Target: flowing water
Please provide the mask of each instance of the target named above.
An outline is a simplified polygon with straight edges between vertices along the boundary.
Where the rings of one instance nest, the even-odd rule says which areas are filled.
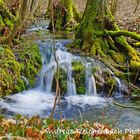
[[[20,114],[28,116],[32,116],[37,114],[43,117],[48,117],[51,113],[53,106],[55,97],[55,93],[53,89],[53,80],[58,68],[62,68],[67,74],[67,90],[64,97],[62,97],[61,102],[62,114],[63,118],[72,119],[77,119],[81,121],[88,120],[91,122],[96,121],[106,123],[113,124],[118,127],[123,129],[128,128],[139,128],[140,124],[140,114],[137,110],[127,109],[120,109],[119,107],[115,107],[112,102],[113,99],[104,97],[97,96],[96,84],[94,76],[92,73],[91,67],[95,63],[89,58],[83,58],[79,56],[74,55],[68,52],[65,46],[70,40],[57,40],[54,42],[50,39],[43,41],[38,41],[39,46],[42,57],[42,68],[38,76],[35,87],[26,91],[17,94],[11,95],[6,97],[0,101],[0,110],[1,114],[8,116],[12,116],[16,114]],[[85,95],[78,95],[76,92],[76,87],[75,80],[73,76],[72,63],[74,61],[81,61],[85,68]],[[119,95],[121,95],[121,90],[122,86],[121,82],[118,78],[114,76],[118,84],[116,92]],[[60,108],[57,104],[55,111],[54,118],[59,119],[59,114]],[[27,78],[22,77],[27,85],[28,83]],[[119,117],[117,117],[119,113]]]
[[[69,40],[58,40],[54,44],[52,40],[48,40],[45,42],[38,41],[38,42],[42,56],[42,65],[43,65],[39,75],[37,79],[36,86],[32,89],[23,92],[19,94],[12,95],[5,98],[5,100],[1,101],[1,107],[3,112],[8,115],[11,115],[15,113],[20,113],[24,115],[28,115],[31,116],[36,114],[36,113],[42,116],[49,116],[50,113],[53,106],[53,105],[55,94],[52,89],[53,85],[53,80],[55,75],[57,71],[57,67],[62,68],[67,74],[67,90],[62,100],[62,107],[67,108],[64,112],[64,116],[69,116],[71,119],[74,114],[75,117],[78,112],[73,113],[76,108],[76,106],[86,111],[86,106],[93,106],[95,105],[99,107],[106,105],[106,101],[109,101],[103,98],[99,97],[97,97],[96,85],[94,77],[91,70],[91,63],[89,62],[83,62],[84,65],[85,63],[85,87],[86,91],[85,95],[77,95],[76,91],[76,87],[75,80],[73,76],[72,63],[74,61],[81,61],[82,63],[82,59],[78,56],[73,55],[66,50],[65,45],[65,44],[69,42]],[[23,78],[28,85],[28,80],[24,77],[23,77]],[[72,114],[67,113],[71,110],[73,110]],[[56,107],[56,111],[57,113],[57,109],[60,107]],[[56,114],[56,119],[58,116],[58,114]]]

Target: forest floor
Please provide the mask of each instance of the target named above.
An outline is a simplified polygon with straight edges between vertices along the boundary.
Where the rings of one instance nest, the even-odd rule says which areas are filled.
[[[136,31],[134,32],[140,33],[140,4],[138,7],[135,13],[134,14],[134,10],[136,7],[136,1],[132,0],[119,0],[118,8],[117,9],[116,18],[121,29],[123,29],[131,31]]]

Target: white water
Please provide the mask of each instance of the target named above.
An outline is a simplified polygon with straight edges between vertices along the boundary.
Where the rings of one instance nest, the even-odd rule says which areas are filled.
[[[95,95],[96,97],[97,93],[95,79],[92,73],[91,67],[91,63],[87,63],[86,65],[85,76],[85,81],[86,95]]]
[[[24,81],[27,88],[31,87],[30,86],[29,82],[26,77],[22,76],[21,77]]]
[[[12,115],[12,113],[27,115],[31,116],[39,114],[41,116],[49,116],[52,110],[54,102],[55,96],[51,95],[43,94],[45,93],[35,89],[31,89],[33,90],[26,91],[21,94],[17,94],[9,96],[8,96],[6,100],[4,100],[0,101],[0,104],[1,108],[5,108],[7,112],[4,113],[7,115]],[[76,96],[66,96],[62,101],[62,108],[64,112],[65,110],[65,114],[67,113],[69,114],[73,112],[73,107],[77,106],[75,107],[85,110],[88,104],[91,108],[92,107],[95,105],[102,106],[102,107],[106,105],[107,104],[109,100],[108,99],[104,99],[100,97],[83,95],[83,96],[78,95]],[[56,111],[59,109],[57,105],[56,110]]]
[[[51,43],[46,46],[44,44],[40,44],[40,48],[42,53],[43,59],[42,58],[43,64],[43,66],[38,79],[39,82],[38,83],[37,88],[47,94],[51,94],[52,93],[52,89],[53,81],[55,74],[57,70],[57,65],[56,60],[58,63],[58,67],[63,69],[67,74],[67,93],[65,93],[69,96],[76,95],[76,87],[75,80],[73,76],[72,66],[72,62],[76,60],[79,61],[81,60],[80,57],[75,56],[68,52],[67,52],[65,48],[61,42],[59,42],[55,44],[55,50],[56,48],[55,55],[54,54],[52,46],[53,44]],[[86,95],[96,95],[97,93],[96,89],[96,85],[94,77],[91,70],[91,64],[87,62],[86,66],[85,67],[85,83]]]
[[[86,91],[85,95],[81,96],[77,95],[76,90],[76,86],[75,81],[73,76],[72,63],[72,62],[76,60],[81,61],[80,57],[72,55],[71,53],[67,52],[64,46],[64,42],[59,42],[55,44],[56,53],[54,58],[54,54],[52,46],[52,44],[50,41],[44,42],[46,43],[39,42],[40,48],[40,50],[42,54],[42,61],[43,65],[39,75],[36,83],[36,87],[27,91],[22,92],[22,93],[9,96],[4,100],[0,101],[0,106],[4,111],[5,109],[5,114],[16,113],[20,113],[20,114],[32,116],[33,115],[38,114],[42,116],[49,116],[51,111],[52,110],[55,97],[54,93],[52,92],[52,88],[54,76],[57,70],[57,64],[55,60],[56,57],[58,63],[58,67],[63,69],[67,74],[67,91],[65,95],[64,99],[62,99],[62,107],[65,108],[63,113],[71,115],[70,113],[74,110],[73,106],[76,106],[85,110],[87,105],[90,106],[99,105],[104,106],[106,103],[106,99],[101,98],[96,96],[97,92],[96,89],[96,85],[94,77],[92,73],[91,67],[91,63],[86,62],[85,69],[85,87]],[[56,110],[57,111],[58,110],[58,106],[57,105]]]
[[[115,94],[116,97],[119,96],[117,97],[122,96],[122,92],[121,94],[123,86],[120,79],[117,77],[115,75],[110,69],[107,69],[111,74],[114,79],[116,80],[117,84],[117,88]]]

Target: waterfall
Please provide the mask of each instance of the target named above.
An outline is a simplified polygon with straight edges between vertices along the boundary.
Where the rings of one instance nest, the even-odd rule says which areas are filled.
[[[115,81],[116,79],[117,85],[117,91],[119,95],[121,94],[122,86],[120,79],[118,77],[114,77]]]
[[[57,66],[55,62],[45,73],[44,80],[44,84],[46,93],[52,93],[52,89],[53,79],[55,74],[57,70]]]
[[[46,91],[44,92],[48,94],[51,93],[52,93],[52,89],[53,81],[55,75],[57,71],[57,65],[58,62],[58,67],[63,69],[63,70],[67,72],[67,95],[76,95],[76,86],[74,78],[71,76],[73,76],[72,67],[72,62],[74,58],[72,54],[66,51],[62,43],[56,43],[55,46],[56,51],[55,52],[55,57],[53,51],[51,51],[55,48],[52,48],[52,44],[48,45],[48,43],[45,48],[45,46],[41,44],[40,49],[41,52],[43,57],[42,62],[43,66],[39,76],[38,81],[37,88],[42,91]],[[55,62],[57,61],[57,63]]]
[[[47,94],[51,94],[52,93],[52,89],[53,81],[55,75],[57,71],[57,65],[58,63],[58,67],[64,70],[67,74],[67,88],[66,95],[71,96],[73,96],[77,94],[76,91],[76,85],[75,80],[73,76],[72,63],[74,61],[81,61],[85,66],[85,83],[86,95],[95,96],[97,93],[96,88],[96,84],[94,76],[92,73],[91,67],[91,63],[90,63],[86,60],[82,60],[82,58],[77,56],[75,56],[68,52],[67,51],[63,44],[61,42],[57,43],[56,43],[54,48],[52,48],[53,44],[51,42],[47,44],[42,43],[38,43],[40,44],[40,50],[42,54],[42,65],[43,63],[42,69],[37,80],[37,89],[38,89]],[[55,57],[53,51],[55,48]],[[56,62],[57,60],[57,64]]]
[[[25,83],[26,87],[27,88],[31,87],[30,86],[29,82],[26,77],[22,76],[21,75],[21,79],[23,79]]]
[[[122,84],[119,78],[115,76],[115,74],[109,69],[107,69],[111,74],[116,81],[117,83],[117,91],[120,95],[121,94],[122,86]]]
[[[85,81],[86,95],[95,95],[93,96],[97,95],[96,84],[94,76],[92,73],[91,67],[91,63],[87,63],[86,65],[85,76]]]
[[[68,68],[67,75],[67,94],[70,95],[76,95],[76,86],[74,78],[72,76],[72,68],[71,64]]]

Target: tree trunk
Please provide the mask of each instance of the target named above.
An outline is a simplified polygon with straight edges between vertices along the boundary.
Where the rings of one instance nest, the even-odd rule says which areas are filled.
[[[66,28],[68,29],[69,27],[73,27],[76,23],[80,21],[81,18],[79,13],[74,4],[73,0],[57,0],[53,2],[53,9],[54,17],[53,15],[54,25],[56,30],[66,29]],[[49,29],[52,29],[51,24],[53,23],[50,23]],[[49,3],[49,5],[51,5],[52,4],[50,0]],[[52,12],[49,13],[51,13],[50,15],[52,16]],[[50,6],[48,6],[50,7],[52,6]]]
[[[10,33],[3,39],[0,39],[0,43],[8,44],[12,42],[13,38],[19,34],[17,33],[21,31],[20,30],[23,26],[25,24],[25,20],[29,19],[29,17],[31,21],[31,19],[34,14],[39,2],[39,0],[22,0],[21,8],[17,14],[15,20],[14,26]]]
[[[39,0],[32,0],[31,8],[30,13],[33,17],[35,13],[39,3]]]
[[[127,36],[138,40],[140,39],[140,35],[131,32],[125,31],[120,31],[115,21],[114,17],[111,13],[109,9],[109,5],[108,0],[88,0],[87,2],[85,11],[82,18],[81,24],[80,24],[76,33],[76,39],[75,43],[78,43],[79,46],[83,46],[80,48],[85,52],[89,53],[93,56],[97,57],[104,62],[108,63],[108,64],[115,72],[115,69],[121,70],[124,72],[128,71],[127,70],[126,66],[125,68],[127,62],[129,62],[129,66],[134,70],[134,68],[136,68],[135,70],[140,68],[140,63],[139,52],[138,52],[133,48],[129,45],[127,41],[123,36]]]
[[[3,39],[1,43],[7,44],[11,43],[13,39],[17,34],[21,27],[21,25],[23,25],[25,17],[28,16],[26,14],[27,10],[28,0],[23,0],[22,5],[22,7],[19,13],[20,14],[17,14],[13,29],[12,30],[4,40]]]

